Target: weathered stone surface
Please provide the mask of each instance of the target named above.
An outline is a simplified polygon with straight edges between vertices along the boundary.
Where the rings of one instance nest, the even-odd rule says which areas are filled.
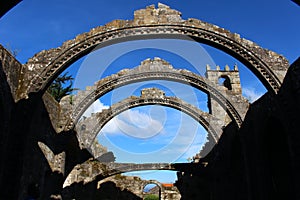
[[[53,96],[46,91],[43,96],[43,101],[46,108],[49,114],[50,119],[53,127],[56,131],[58,133],[62,131],[60,128],[59,128],[62,121],[63,118],[64,120],[65,113],[62,113],[61,111],[61,107],[57,101],[55,100]]]
[[[244,112],[248,110],[249,103],[242,95],[242,90],[240,80],[239,71],[236,64],[233,69],[234,70],[230,70],[230,68],[227,64],[223,70],[222,71],[218,65],[215,70],[211,69],[210,65],[206,67],[206,72],[205,74],[207,79],[217,85],[220,85],[220,81],[223,79],[222,87],[219,87],[220,92],[226,96],[230,96],[232,100],[233,98],[235,103],[235,107],[241,114],[243,117],[246,113]],[[218,116],[218,118],[225,122],[224,125],[225,126],[230,122],[231,122],[230,116],[225,112],[224,113],[224,108],[219,104],[217,99],[215,99],[209,94],[208,93],[209,99],[209,101],[208,106],[211,114],[215,115],[213,116]]]
[[[107,184],[112,183],[114,183],[114,187],[118,188],[119,190],[124,192],[126,191],[136,195],[140,199],[144,199],[145,197],[148,193],[144,192],[143,191],[144,187],[149,184],[154,184],[156,185],[155,189],[157,189],[157,193],[156,191],[155,194],[160,194],[160,199],[165,200],[179,200],[181,195],[180,194],[177,188],[172,184],[167,184],[161,183],[155,180],[144,180],[138,177],[134,176],[123,176],[119,174],[118,175],[112,176],[99,181],[94,181],[94,183],[98,185],[95,188],[91,189],[90,187],[89,191],[92,193],[96,193],[97,195],[97,191],[99,191],[103,190],[110,194],[105,198],[107,198],[115,196],[114,191],[111,191],[108,187],[107,189]],[[120,197],[115,199],[132,199],[132,197],[125,197],[123,198]],[[71,186],[66,188],[72,188],[73,185],[77,185],[75,183]],[[99,197],[97,198],[91,198],[94,199],[104,199],[100,197]],[[88,185],[91,183],[87,183],[85,184],[80,184],[83,185]],[[80,194],[80,192],[76,191],[77,192],[72,192],[75,193]],[[83,196],[85,199],[88,195]],[[66,196],[68,195],[64,195],[62,196]],[[83,190],[82,188],[79,189]]]
[[[184,69],[175,69],[167,62],[159,58],[155,58],[154,60],[148,59],[144,61],[138,66],[132,69],[124,69],[117,73],[102,79],[95,83],[94,86],[88,86],[85,91],[80,91],[72,97],[73,101],[71,106],[70,101],[62,101],[60,105],[64,111],[64,115],[60,120],[61,125],[55,125],[57,130],[68,130],[72,129],[86,109],[97,99],[108,92],[121,86],[135,82],[138,82],[150,79],[159,79],[176,81],[190,85],[199,89],[208,94],[210,98],[218,101],[222,108],[222,113],[225,110],[232,120],[240,126],[243,120],[244,115],[245,115],[249,105],[246,99],[234,91],[229,90],[225,87],[208,79]],[[65,97],[64,99],[69,99],[69,97]],[[65,116],[69,114],[69,118]]]
[[[73,184],[69,187],[63,189],[62,196],[63,199],[67,199],[98,200],[103,200],[101,199],[110,200],[120,200],[124,199],[125,200],[129,199],[132,200],[141,200],[143,199],[139,197],[133,193],[126,189],[122,189],[117,186],[114,182],[108,181],[102,184],[101,188],[97,189],[97,181],[93,181],[93,182],[86,184],[79,183],[75,184]]]
[[[121,188],[121,190],[127,189],[128,190],[140,197],[143,198],[143,192],[144,186],[148,184],[149,183],[153,183],[150,181],[143,180],[139,177],[129,176],[116,175],[104,179],[98,182],[98,188],[101,188],[101,185],[106,182],[110,181],[115,183],[117,187]],[[160,185],[161,184],[156,181],[153,181],[156,183]]]
[[[0,85],[0,118],[0,153],[1,157],[0,170],[0,199],[25,199],[30,185],[39,185],[40,199],[58,198],[62,196],[62,182],[66,177],[60,173],[51,171],[59,167],[55,165],[56,156],[61,152],[66,152],[65,161],[65,170],[68,174],[73,166],[83,162],[85,152],[81,149],[72,131],[61,134],[56,134],[52,127],[48,113],[43,102],[41,93],[31,94],[29,99],[17,100],[28,97],[29,92],[41,91],[55,76],[62,69],[77,57],[86,53],[96,45],[120,36],[155,35],[161,34],[188,35],[198,39],[203,42],[207,41],[228,53],[234,54],[246,63],[268,87],[269,92],[253,104],[248,111],[240,129],[231,122],[224,128],[225,132],[215,147],[206,158],[200,158],[198,163],[184,168],[175,168],[181,175],[178,185],[183,199],[272,199],[300,199],[299,187],[300,145],[299,131],[300,67],[300,58],[291,66],[281,87],[282,80],[287,68],[288,63],[284,58],[270,51],[263,49],[255,44],[223,29],[194,19],[184,20],[179,19],[180,14],[169,10],[166,6],[160,5],[159,10],[167,13],[166,17],[153,15],[148,17],[139,18],[140,23],[153,23],[148,19],[160,21],[156,24],[145,24],[141,26],[132,27],[134,21],[114,21],[106,27],[97,28],[72,40],[65,43],[62,47],[37,54],[31,61],[22,66],[16,62],[6,50],[2,48],[0,56]],[[86,195],[92,194],[96,187],[87,189],[78,190]],[[98,165],[93,163],[87,169],[100,173]],[[48,99],[47,110],[55,108],[57,104]],[[40,140],[50,148],[42,151],[38,146]],[[84,171],[84,167],[78,171],[83,173],[94,174],[89,171]],[[132,164],[130,169],[147,169],[140,166],[136,168]],[[52,169],[42,153],[51,161]],[[55,111],[52,115],[52,119],[60,113]],[[158,10],[151,6],[149,9]],[[143,10],[140,14],[148,12]],[[228,72],[228,66],[224,71]],[[124,164],[118,167],[124,168]],[[90,36],[88,41],[86,36]],[[104,188],[103,184],[100,189]]]
[[[146,98],[152,99],[150,98],[154,99],[152,98],[157,99],[163,99],[167,96],[165,96],[165,92],[164,91],[157,88],[146,88],[141,90],[141,94],[140,97],[143,98],[148,99]]]
[[[38,144],[44,155],[47,160],[50,167],[53,172],[57,172],[63,174],[64,174],[65,170],[65,152],[61,152],[60,154],[54,155],[54,154],[48,146],[41,142],[38,142]]]
[[[21,84],[22,86],[22,80],[23,82],[25,77],[24,74],[22,72],[22,68],[23,68],[22,64],[6,49],[0,44],[0,60],[2,68],[6,75],[8,84],[9,84],[11,92],[12,97],[13,95],[14,100],[17,100],[18,98],[18,88]]]
[[[298,180],[300,176],[299,169],[300,164],[299,159],[299,144],[300,139],[299,134],[299,114],[300,108],[299,104],[300,96],[300,57],[289,69],[278,95],[268,92],[251,105],[247,113],[241,128],[237,129],[233,127],[226,127],[222,136],[219,142],[206,158],[200,159],[200,162],[207,162],[206,170],[198,171],[201,173],[181,173],[176,184],[182,196],[186,199],[232,199],[233,196],[236,199],[298,199],[300,196],[299,190],[300,186]]]
[[[179,200],[181,196],[177,188],[172,184],[164,184],[159,182],[155,180],[144,180],[138,177],[132,176],[127,176],[117,175],[115,176],[109,177],[105,179],[98,182],[98,188],[101,188],[101,185],[106,182],[110,181],[115,183],[117,187],[121,188],[122,190],[126,189],[130,191],[140,197],[143,198],[148,194],[144,192],[143,191],[144,187],[149,184],[154,184],[156,185],[155,189],[157,189],[156,195],[157,193],[161,193],[160,199],[165,200]]]
[[[139,106],[146,105],[157,104],[174,108],[189,115],[202,125],[208,132],[208,133],[212,135],[213,141],[209,141],[215,143],[216,143],[221,136],[222,132],[222,127],[224,122],[216,117],[208,113],[202,111],[198,108],[192,105],[187,103],[180,99],[176,97],[166,97],[163,91],[156,88],[146,88],[141,91],[141,97],[132,96],[112,105],[110,108],[102,110],[101,112],[92,114],[92,116],[83,119],[77,124],[75,128],[79,142],[82,148],[88,148],[93,142],[100,131],[104,126],[107,122],[120,113],[131,108]]]
[[[96,161],[92,160],[89,160],[85,162],[84,163],[76,165],[70,173],[66,178],[66,179],[64,182],[63,187],[65,187],[69,186],[74,183],[77,183],[82,182],[85,184],[89,182],[92,182],[97,176],[102,175],[105,177],[107,174],[108,170],[106,169],[106,165]]]
[[[58,72],[65,68],[80,56],[86,54],[99,44],[109,41],[113,41],[118,38],[123,38],[135,36],[143,36],[148,37],[152,36],[159,37],[163,34],[164,36],[170,36],[174,35],[180,37],[185,36],[194,38],[205,43],[209,43],[215,47],[223,49],[228,53],[244,62],[249,69],[258,74],[258,78],[262,81],[269,90],[276,93],[280,87],[289,64],[287,60],[282,56],[261,47],[254,43],[224,29],[214,25],[195,19],[182,20],[178,11],[171,9],[167,6],[160,4],[158,8],[152,6],[136,11],[134,20],[116,20],[100,27],[94,28],[89,32],[78,35],[75,39],[67,41],[60,47],[38,53],[23,66],[22,73],[24,77],[18,85],[18,91],[16,94],[16,101],[27,97],[29,93],[44,90],[48,83],[56,77]]]
[[[154,24],[158,24],[163,23],[161,24],[168,23],[173,23],[185,21],[181,19],[181,13],[178,11],[172,9],[168,6],[161,3],[158,3],[158,7],[156,10],[155,5],[152,5],[148,6],[144,9],[138,10],[134,12],[134,23],[135,25]]]
[[[117,163],[111,162],[107,163],[103,163],[97,160],[93,159],[90,159],[81,164],[76,165],[72,170],[67,176],[65,181],[64,182],[63,187],[65,187],[69,186],[74,183],[78,183],[82,182],[85,184],[89,182],[91,182],[97,179],[97,177],[101,177],[101,179],[112,176],[118,174],[134,171],[149,170],[175,170],[174,166],[168,163],[148,163],[144,164],[126,163]]]

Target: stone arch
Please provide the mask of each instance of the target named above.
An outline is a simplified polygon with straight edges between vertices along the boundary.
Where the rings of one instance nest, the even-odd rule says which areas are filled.
[[[161,183],[155,180],[150,180],[146,182],[143,186],[144,189],[146,185],[153,184],[159,186],[161,190],[162,186]]]
[[[143,190],[144,186],[150,183],[154,183],[160,186],[162,192],[161,194],[163,199],[170,195],[166,192],[168,190],[166,184],[161,183],[155,180],[144,180],[138,177],[134,176],[123,176],[120,174],[127,172],[139,171],[148,170],[164,170],[181,171],[182,167],[186,168],[192,165],[192,163],[147,163],[143,164],[125,163],[112,163],[114,162],[106,163],[102,163],[98,161],[93,159],[89,159],[83,163],[76,165],[72,170],[66,177],[63,184],[63,188],[70,186],[75,183],[81,183],[86,184],[93,181],[97,180],[98,184],[97,188],[101,187],[101,184],[110,181],[114,182],[118,187],[123,188],[130,185],[134,187],[134,188],[131,187],[136,194],[141,194],[141,198],[143,195]],[[134,180],[139,183],[133,185],[129,183]],[[113,178],[117,176],[122,178]]]
[[[248,108],[248,103],[246,99],[241,96],[231,93],[231,91],[224,92],[224,88],[203,77],[191,72],[187,70],[175,69],[167,62],[158,58],[151,60],[146,60],[141,63],[141,65],[133,69],[125,69],[117,73],[103,79],[102,79],[94,84],[96,85],[87,87],[85,91],[79,91],[78,94],[73,97],[73,104],[69,106],[69,97],[65,98],[60,104],[62,110],[68,110],[69,117],[62,116],[61,119],[69,119],[69,121],[61,120],[63,124],[61,129],[68,130],[72,129],[87,108],[97,99],[103,95],[119,87],[132,83],[156,79],[163,80],[167,80],[179,82],[185,84],[190,85],[208,94],[218,102],[224,109],[235,123],[239,126],[241,126],[244,116]]]
[[[105,109],[98,113],[94,113],[91,117],[86,118],[77,123],[75,129],[77,133],[77,137],[79,141],[80,147],[89,149],[97,135],[104,126],[107,123],[113,118],[119,114],[131,108],[148,105],[152,105],[157,104],[164,106],[170,107],[178,110],[187,114],[201,124],[208,132],[208,134],[212,136],[213,141],[208,141],[212,144],[217,143],[222,133],[222,128],[223,122],[217,118],[208,113],[202,111],[198,108],[192,105],[187,103],[180,99],[176,97],[166,97],[163,91],[155,88],[142,89],[142,93],[140,97],[132,96],[121,101],[113,105],[109,109]],[[82,126],[86,127],[83,130]]]
[[[195,19],[182,20],[180,12],[174,10],[163,4],[159,4],[158,9],[153,5],[143,9],[135,11],[133,20],[116,20],[100,27],[94,28],[89,32],[78,35],[75,39],[67,41],[60,47],[38,53],[25,64],[22,74],[25,74],[24,80],[19,87],[17,100],[23,98],[27,98],[30,92],[44,91],[54,78],[76,60],[92,51],[95,47],[99,48],[105,46],[125,41],[158,38],[193,39],[198,42],[204,43],[217,48],[225,52],[239,60],[255,74],[268,90],[277,93],[280,87],[289,65],[288,61],[282,56],[270,50],[264,49],[253,42],[242,38],[237,34],[229,32],[223,28]]]
[[[150,180],[148,181],[144,184],[142,188],[143,188],[143,192],[144,194],[144,189],[147,185],[152,184],[156,185],[159,189],[159,195],[158,193],[159,197],[159,200],[161,199],[162,195],[163,192],[164,194],[164,189],[161,183],[155,180]],[[142,195],[144,196],[147,194]]]

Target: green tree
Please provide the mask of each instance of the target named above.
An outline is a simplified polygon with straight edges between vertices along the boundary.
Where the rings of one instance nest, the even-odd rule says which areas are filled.
[[[47,90],[58,102],[65,96],[71,94],[75,89],[71,86],[73,86],[73,82],[74,78],[70,75],[68,75],[68,72],[67,72],[62,75],[59,75],[48,88]]]
[[[159,200],[159,196],[154,194],[150,194],[148,195],[143,199],[146,200]]]

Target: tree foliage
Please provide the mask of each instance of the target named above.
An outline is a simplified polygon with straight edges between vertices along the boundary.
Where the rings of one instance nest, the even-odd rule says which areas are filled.
[[[159,200],[159,196],[154,194],[150,194],[148,195],[143,199],[146,200]]]
[[[75,90],[73,87],[73,82],[74,78],[70,75],[68,75],[68,72],[67,72],[62,75],[58,76],[49,87],[47,90],[58,102],[65,96],[70,94]]]

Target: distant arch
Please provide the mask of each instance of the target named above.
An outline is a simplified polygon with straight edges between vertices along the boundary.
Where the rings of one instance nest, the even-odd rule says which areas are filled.
[[[150,181],[146,181],[148,182],[144,184],[143,188],[143,192],[144,194],[144,190],[147,185],[151,185],[152,184],[157,186],[159,190],[158,193],[159,200],[161,200],[161,194],[164,193],[163,188],[161,183],[155,180],[148,180]],[[145,197],[147,194],[142,195]]]
[[[75,129],[77,133],[77,137],[82,148],[88,148],[92,143],[100,131],[104,126],[107,123],[113,118],[119,114],[127,110],[132,108],[137,107],[156,104],[173,108],[185,113],[194,119],[202,125],[208,132],[208,134],[212,136],[213,141],[209,141],[211,145],[217,143],[222,133],[222,121],[208,113],[202,111],[198,108],[192,105],[187,103],[180,99],[176,97],[169,97],[163,96],[159,97],[155,96],[145,96],[141,95],[141,97],[132,96],[121,101],[113,105],[108,109],[103,110],[99,113],[95,113],[90,117],[88,117],[82,120],[77,124]],[[162,92],[159,89],[158,92]],[[86,127],[83,129],[82,127]]]
[[[170,64],[163,60],[159,59],[155,60],[147,60],[142,62],[140,66],[132,69],[124,69],[117,73],[102,79],[95,83],[94,86],[87,87],[86,91],[79,91],[78,94],[73,97],[73,104],[71,105],[70,116],[69,120],[65,124],[64,130],[68,130],[72,129],[84,112],[92,103],[103,95],[119,87],[133,83],[151,80],[168,80],[185,84],[190,85],[208,94],[220,104],[236,124],[240,127],[249,104],[241,98],[243,97],[237,98],[236,94],[230,95],[230,91],[226,93],[222,92],[223,90],[218,85],[213,83],[206,78],[186,70],[178,69],[174,69]],[[62,101],[61,106],[62,107],[69,104]],[[157,68],[151,68],[154,64]],[[68,102],[70,100],[66,98]],[[66,110],[63,107],[62,110]]]

